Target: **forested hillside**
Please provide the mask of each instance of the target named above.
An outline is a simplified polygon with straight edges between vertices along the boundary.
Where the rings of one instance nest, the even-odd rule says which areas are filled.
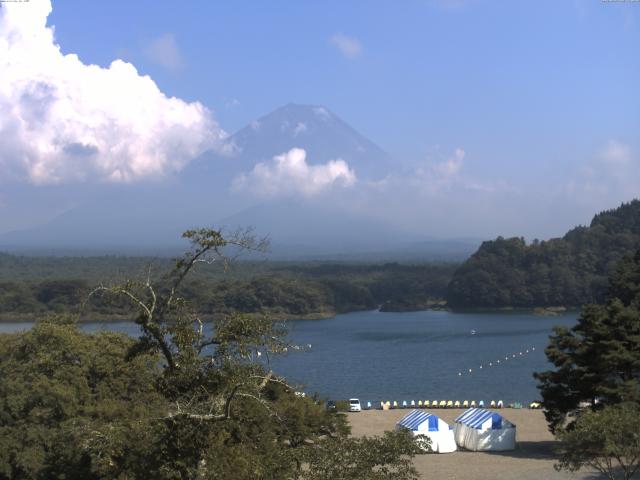
[[[569,231],[564,237],[527,244],[523,238],[501,238],[486,242],[456,271],[448,289],[447,298],[450,305],[456,307],[521,307],[576,306],[592,302],[602,302],[606,293],[608,276],[613,272],[618,261],[626,254],[630,254],[640,247],[640,201],[634,200],[615,209],[602,212],[596,215],[588,227],[580,226]]]
[[[218,265],[204,265],[184,284],[184,294],[204,314],[237,312],[250,313],[265,313],[275,318],[323,317],[339,313],[378,308],[389,311],[421,310],[443,301],[449,283],[457,264],[416,264],[300,263],[270,262],[238,262],[227,273]],[[84,319],[119,318],[130,318],[126,301],[119,304],[96,295],[89,300],[89,292],[98,285],[116,283],[126,277],[145,278],[150,267],[152,272],[166,270],[170,265],[170,260],[135,257],[22,257],[0,254],[0,320],[30,320],[52,313],[79,312]]]

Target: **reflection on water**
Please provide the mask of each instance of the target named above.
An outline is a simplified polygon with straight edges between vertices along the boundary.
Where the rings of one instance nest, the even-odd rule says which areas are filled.
[[[318,392],[324,397],[338,398],[359,397],[362,401],[437,399],[481,400],[501,399],[507,402],[519,401],[526,403],[538,398],[533,372],[550,368],[543,353],[554,325],[574,325],[577,315],[571,312],[557,317],[544,317],[518,313],[455,313],[439,311],[400,313],[361,312],[342,315],[327,320],[293,321],[289,323],[292,341],[313,347],[307,352],[295,352],[274,361],[276,371],[302,386],[309,393]],[[86,331],[111,330],[137,336],[140,327],[128,322],[84,323],[81,328]],[[30,328],[28,323],[0,323],[0,332]]]

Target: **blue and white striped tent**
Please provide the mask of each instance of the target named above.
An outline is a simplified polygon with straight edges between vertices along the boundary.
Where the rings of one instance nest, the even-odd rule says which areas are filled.
[[[515,448],[516,440],[516,427],[498,413],[489,410],[478,408],[473,408],[465,411],[454,420],[454,435],[457,445],[466,449],[475,451],[484,450],[511,450]]]
[[[426,425],[426,430],[431,431],[438,431],[438,423],[439,417],[433,414],[417,410],[413,410],[409,414],[399,421],[397,425],[404,427],[409,430],[414,431],[424,431]]]
[[[423,436],[429,438],[431,450],[438,453],[448,453],[456,450],[456,446],[452,428],[445,422],[436,415],[426,412],[417,410],[413,410],[395,424],[397,429],[405,429],[411,431],[414,436]]]
[[[487,429],[489,425],[488,420],[491,420],[490,428],[495,430],[502,428],[503,417],[498,413],[483,409],[477,408],[473,408],[466,411],[457,417],[453,422],[464,424],[472,428],[481,429]]]

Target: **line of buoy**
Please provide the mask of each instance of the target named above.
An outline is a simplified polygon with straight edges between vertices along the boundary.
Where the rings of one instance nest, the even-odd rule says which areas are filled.
[[[507,355],[504,357],[504,361],[508,361],[510,359],[516,358],[519,356],[524,356],[530,353],[535,351],[535,347],[531,347],[530,349],[526,349],[522,351],[519,351],[516,355],[516,353],[511,354],[511,356]],[[483,369],[485,365],[491,368],[494,364],[493,360],[487,364],[481,364],[478,369]],[[495,364],[497,365],[501,363],[501,359],[496,359]],[[467,373],[472,374],[473,373],[473,369],[469,368]],[[464,371],[459,371],[457,376],[462,376]]]

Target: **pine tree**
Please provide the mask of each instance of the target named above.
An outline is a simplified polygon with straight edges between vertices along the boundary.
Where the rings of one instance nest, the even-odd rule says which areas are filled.
[[[610,280],[608,299],[603,305],[587,305],[583,309],[577,325],[570,329],[557,327],[546,352],[548,358],[557,369],[535,374],[544,402],[545,414],[551,430],[555,432],[565,426],[568,419],[576,414],[587,404],[595,411],[603,406],[625,402],[640,402],[640,250],[632,257],[625,257]]]

